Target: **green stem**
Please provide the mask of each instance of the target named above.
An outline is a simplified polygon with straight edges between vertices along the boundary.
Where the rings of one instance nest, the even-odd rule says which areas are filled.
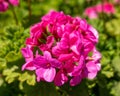
[[[13,6],[11,4],[11,9],[14,19],[16,23],[16,25],[18,25],[18,21],[16,13]]]
[[[105,20],[104,11],[103,5],[104,7],[104,0],[102,0],[101,4],[102,2],[102,15],[103,25],[104,31],[105,29],[105,22],[106,24]]]
[[[29,14],[29,18],[30,18],[32,14],[31,7],[31,0],[28,0],[28,6]]]

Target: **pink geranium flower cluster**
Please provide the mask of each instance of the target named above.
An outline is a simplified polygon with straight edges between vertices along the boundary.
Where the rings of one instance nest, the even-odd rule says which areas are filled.
[[[100,62],[101,54],[97,51],[96,46],[97,42],[98,44],[98,32],[90,25],[83,19],[76,17],[74,18],[68,15],[66,15],[62,12],[50,11],[47,15],[43,16],[41,22],[38,23],[32,26],[30,32],[30,37],[26,39],[26,47],[21,49],[23,55],[26,61],[26,63],[22,66],[22,70],[26,69],[29,70],[34,70],[36,74],[37,79],[38,83],[39,81],[54,82],[55,85],[60,86],[69,81],[71,86],[74,86],[80,83],[83,78],[86,78],[91,79],[95,78],[98,72],[99,70],[100,72],[101,66]]]
[[[114,14],[115,13],[115,9],[112,3],[105,2],[107,3],[100,4],[86,8],[84,12],[85,15],[92,19],[95,18],[97,18],[99,14],[103,12],[103,13],[108,14]]]
[[[14,6],[17,6],[19,4],[19,0],[0,0],[0,12],[4,12],[8,9],[9,5],[10,4]]]

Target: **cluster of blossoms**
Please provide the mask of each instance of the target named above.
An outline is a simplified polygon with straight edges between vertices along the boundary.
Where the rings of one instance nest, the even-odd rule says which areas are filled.
[[[120,0],[114,0],[115,3],[120,4]]]
[[[55,86],[60,86],[69,81],[71,86],[74,86],[80,83],[83,78],[86,78],[91,79],[95,78],[98,72],[99,70],[100,72],[101,66],[100,61],[101,55],[96,49],[96,45],[98,42],[98,32],[90,25],[83,19],[76,17],[74,18],[68,15],[66,15],[62,12],[50,11],[47,15],[43,16],[41,22],[38,23],[32,26],[30,32],[30,37],[26,39],[26,47],[21,49],[23,55],[26,61],[26,63],[22,66],[22,70],[34,70],[36,74],[37,79],[38,83],[39,81],[54,82]]]
[[[0,12],[4,12],[8,9],[9,5],[10,4],[14,6],[18,6],[19,2],[19,0],[0,0]]]
[[[115,9],[112,3],[105,2],[107,3],[100,4],[86,8],[84,14],[90,18],[93,19],[93,18],[97,18],[100,13],[110,14],[114,14],[115,13]]]

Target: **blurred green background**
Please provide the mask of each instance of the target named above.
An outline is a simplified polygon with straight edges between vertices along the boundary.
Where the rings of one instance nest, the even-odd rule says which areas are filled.
[[[103,14],[102,15],[95,19],[90,19],[83,14],[85,9],[86,8],[103,2],[104,1],[108,1],[106,0],[20,0],[20,2],[19,6],[15,7],[10,7],[6,12],[2,13],[0,13],[0,96],[120,96],[120,4],[116,4],[113,0],[108,0],[110,2],[114,5],[116,12],[112,15],[108,15],[110,16]],[[58,11],[62,11],[66,14],[68,14],[74,17],[74,16],[78,16],[87,20],[89,24],[93,26],[98,30],[99,34],[99,42],[97,45],[97,49],[101,52],[102,56],[101,62],[102,68],[98,75],[97,76],[94,80],[89,80],[85,79],[78,85],[74,87],[70,87],[68,83],[60,87],[56,87],[53,83],[47,83],[43,82],[37,83],[36,81],[34,72],[26,71],[28,70],[22,71],[21,72],[21,67],[25,62],[20,51],[21,48],[25,46],[25,41],[26,37],[29,37],[29,30],[31,25],[40,21],[40,18],[51,10],[51,9],[54,10]],[[15,18],[16,15],[16,20]]]

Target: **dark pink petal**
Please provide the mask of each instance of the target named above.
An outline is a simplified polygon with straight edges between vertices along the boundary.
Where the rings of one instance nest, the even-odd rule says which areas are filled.
[[[55,68],[61,68],[62,67],[62,63],[56,59],[51,59],[50,62],[51,66]]]
[[[72,73],[72,76],[76,76],[80,75],[83,70],[85,66],[85,58],[83,54],[81,54],[80,59],[78,63],[78,65],[76,65]]]
[[[86,31],[88,26],[87,22],[85,21],[87,20],[82,19],[84,20],[80,20],[80,28],[84,31]]]
[[[88,27],[89,35],[91,37],[88,37],[92,40],[90,41],[98,42],[99,35],[98,34],[97,30],[93,27],[89,25]]]
[[[59,61],[63,62],[71,59],[73,55],[72,53],[68,54],[61,54],[58,59]]]
[[[48,36],[47,38],[47,42],[46,43],[49,49],[50,48],[51,48],[54,42],[54,37],[52,36]]]
[[[55,57],[59,57],[61,55],[59,54],[64,54],[68,53],[68,49],[64,48],[66,49],[62,48],[61,47],[60,43],[56,43],[58,44],[52,48],[52,52],[54,56],[55,54]]]
[[[78,75],[80,76],[77,76],[73,77],[70,81],[70,85],[73,86],[78,85],[81,81],[82,80],[82,76]]]
[[[8,2],[4,1],[1,1],[0,4],[0,12],[4,12],[8,9],[9,5]]]
[[[26,38],[26,42],[24,42],[28,45],[37,45],[37,43],[34,43],[32,38]]]
[[[39,46],[40,50],[44,52],[45,51],[50,51],[52,46],[54,42],[54,37],[52,36],[48,36],[47,39],[46,44],[42,44]]]
[[[49,67],[46,65],[50,63],[46,60],[46,58],[42,56],[40,56],[36,57],[33,61],[34,67],[35,65],[38,69],[40,67],[47,68]]]
[[[95,45],[94,43],[88,40],[84,40],[84,56],[87,56],[89,52],[91,52],[93,49]]]
[[[69,36],[69,42],[70,48],[76,55],[80,55],[80,51],[82,44],[82,40],[80,34],[80,32],[76,31],[72,32]]]
[[[41,37],[42,33],[42,29],[41,26],[42,28],[41,23],[38,23],[36,24],[32,26],[31,25],[30,32],[30,36],[33,37],[35,37],[33,36],[37,33],[39,33]]]
[[[31,70],[35,70],[36,68],[33,63],[32,61],[30,62],[25,63],[22,67],[22,70],[26,70],[24,69]]]
[[[70,59],[66,61],[64,66],[63,67],[69,75],[73,72],[74,68],[75,65],[73,60],[71,59]]]
[[[22,48],[21,50],[22,54],[24,57],[27,63],[28,62],[33,60],[33,57],[32,46],[29,46],[29,44],[26,48]]]
[[[63,37],[62,36],[64,32],[64,29],[65,25],[59,25],[57,28],[57,33],[59,37]]]
[[[64,70],[60,70],[56,75],[54,80],[54,84],[57,86],[61,86],[62,85],[68,81],[68,77],[66,75],[63,71]]]
[[[60,41],[60,47],[63,49],[68,49],[69,47],[69,33],[65,32],[67,33],[64,33]]]
[[[52,68],[52,67],[44,70],[46,71],[43,73],[43,77],[45,81],[50,82],[52,82],[53,81],[56,74],[56,72],[55,68]]]

